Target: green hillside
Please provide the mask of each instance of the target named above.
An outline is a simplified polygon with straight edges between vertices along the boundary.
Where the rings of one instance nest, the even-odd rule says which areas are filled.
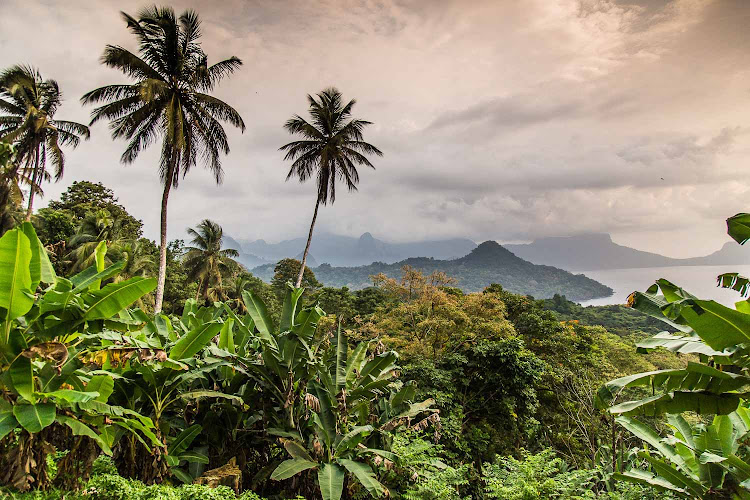
[[[439,260],[431,258],[412,258],[391,264],[376,262],[366,266],[350,267],[336,267],[324,264],[313,269],[318,280],[327,286],[334,287],[346,286],[355,290],[364,288],[372,284],[371,276],[382,273],[390,277],[400,277],[402,267],[407,265],[425,272],[442,271],[457,280],[456,286],[466,292],[480,291],[492,283],[499,283],[506,289],[518,294],[529,295],[539,298],[550,298],[557,294],[564,295],[571,300],[578,301],[607,296],[613,292],[610,288],[581,274],[577,275],[551,266],[537,265],[522,259],[494,241],[485,241],[466,256],[452,260]],[[268,282],[273,278],[274,266],[269,264],[252,269],[253,274]]]

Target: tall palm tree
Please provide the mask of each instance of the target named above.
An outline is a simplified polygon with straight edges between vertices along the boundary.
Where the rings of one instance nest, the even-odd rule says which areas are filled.
[[[225,132],[220,122],[228,122],[244,131],[245,125],[238,112],[226,103],[208,94],[225,77],[233,73],[243,63],[235,56],[210,66],[199,42],[201,34],[199,16],[189,9],[178,18],[170,7],[161,8],[154,6],[141,11],[136,18],[125,13],[121,14],[129,30],[137,37],[139,56],[122,47],[108,45],[102,57],[103,64],[121,71],[134,80],[132,84],[109,85],[90,92],[82,97],[83,104],[106,102],[92,111],[92,124],[102,119],[110,120],[113,138],[125,138],[130,141],[120,159],[124,163],[132,163],[142,150],[161,138],[162,144],[159,172],[163,190],[161,205],[161,234],[158,282],[155,301],[155,312],[161,312],[166,269],[167,235],[167,207],[170,191],[198,160],[199,154],[218,184],[222,181],[223,174],[220,153],[229,154],[229,146]]]
[[[191,246],[186,246],[186,253],[183,261],[188,273],[188,279],[193,280],[199,280],[199,286],[196,295],[196,300],[202,293],[205,298],[217,300],[223,296],[222,281],[222,276],[237,265],[233,258],[239,256],[239,252],[234,249],[222,249],[223,237],[223,228],[215,222],[205,219],[198,225],[197,229],[188,228],[187,233],[193,237]]]
[[[34,196],[41,193],[38,187],[43,180],[49,180],[50,175],[46,168],[48,156],[54,168],[55,181],[59,181],[64,173],[65,159],[61,146],[77,147],[81,138],[87,139],[91,136],[88,127],[80,123],[53,119],[62,101],[62,95],[56,80],[43,80],[38,70],[28,66],[13,66],[0,74],[0,111],[5,113],[0,119],[0,140],[14,143],[17,149],[19,162],[24,164],[24,176],[28,178],[29,192],[26,220],[30,220],[33,209]]]
[[[297,115],[287,121],[283,127],[291,134],[298,134],[304,138],[282,146],[279,150],[286,151],[285,160],[292,160],[293,164],[285,180],[296,177],[303,183],[313,176],[317,176],[317,199],[296,285],[301,286],[312,236],[320,204],[326,205],[328,201],[335,203],[335,183],[337,178],[344,181],[349,191],[356,191],[359,176],[356,165],[364,165],[375,168],[365,155],[370,154],[382,156],[382,152],[374,146],[364,141],[361,131],[372,122],[351,118],[351,111],[356,102],[353,98],[344,106],[341,93],[335,88],[328,88],[317,94],[317,98],[308,95],[310,122]]]

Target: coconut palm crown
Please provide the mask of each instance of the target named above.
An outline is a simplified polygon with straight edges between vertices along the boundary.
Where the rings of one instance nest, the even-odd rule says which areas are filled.
[[[161,208],[161,231],[159,272],[154,311],[161,311],[166,271],[167,229],[167,205],[171,187],[177,187],[180,179],[200,160],[212,173],[217,183],[222,181],[221,153],[228,154],[230,149],[222,121],[244,130],[245,125],[239,113],[228,104],[209,94],[223,78],[233,73],[243,63],[235,56],[209,66],[199,41],[201,34],[199,17],[193,10],[187,10],[177,18],[172,8],[155,6],[144,9],[135,17],[122,13],[128,28],[138,40],[138,55],[120,46],[107,45],[101,60],[103,64],[121,71],[136,82],[127,84],[109,85],[92,91],[83,96],[82,103],[106,103],[92,110],[92,123],[109,119],[113,138],[126,138],[129,142],[121,157],[123,163],[132,163],[142,150],[161,139],[159,173],[163,189]]]
[[[223,249],[223,230],[221,226],[213,221],[206,219],[197,225],[197,229],[188,228],[187,233],[192,237],[191,246],[187,246],[183,262],[188,272],[189,279],[199,281],[199,285],[196,299],[200,296],[213,300],[221,300],[223,295],[222,280],[222,274],[231,270],[236,264],[233,258],[238,257],[240,253],[234,249]]]

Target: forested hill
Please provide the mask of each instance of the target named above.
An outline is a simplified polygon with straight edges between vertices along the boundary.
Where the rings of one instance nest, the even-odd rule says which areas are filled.
[[[324,264],[313,269],[317,279],[326,286],[335,287],[346,286],[354,290],[364,288],[372,284],[370,276],[383,273],[390,277],[399,278],[403,265],[408,265],[428,273],[435,271],[443,271],[457,280],[456,286],[467,292],[479,291],[493,283],[499,283],[506,289],[515,293],[533,296],[537,298],[550,298],[556,294],[565,295],[571,300],[578,301],[607,296],[613,292],[610,288],[583,275],[576,275],[555,267],[533,264],[518,257],[504,247],[493,241],[488,241],[481,244],[464,257],[451,260],[439,260],[431,258],[411,258],[391,264],[376,262],[366,266],[352,267],[335,267]],[[252,269],[253,274],[267,281],[272,279],[274,272],[274,266],[270,264]]]

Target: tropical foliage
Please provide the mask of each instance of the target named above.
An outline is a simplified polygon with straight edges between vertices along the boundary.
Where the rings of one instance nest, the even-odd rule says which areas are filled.
[[[622,479],[647,484],[689,498],[717,498],[727,494],[737,498],[750,498],[750,458],[746,445],[750,422],[745,405],[750,380],[747,344],[750,339],[750,309],[746,300],[738,301],[733,309],[709,300],[702,300],[667,280],[660,279],[645,292],[634,292],[629,299],[629,306],[659,319],[671,327],[672,332],[662,332],[638,344],[638,349],[645,352],[659,348],[695,356],[685,367],[641,373],[618,378],[607,383],[597,393],[599,406],[610,404],[623,394],[641,396],[609,407],[609,412],[618,415],[618,423],[656,449],[656,454],[644,451],[639,454],[650,465],[649,470],[634,468],[616,476]],[[750,238],[749,214],[739,214],[727,220],[728,234],[742,245]],[[671,434],[667,439],[635,417],[667,414]],[[748,295],[747,279],[734,272],[717,277],[718,285]],[[692,425],[681,415],[686,412],[713,417],[712,423]],[[649,396],[629,390],[641,387],[648,389]]]
[[[302,259],[289,258],[249,271],[238,263],[220,224],[208,218],[187,231],[191,241],[166,241],[169,192],[200,161],[220,183],[229,146],[224,123],[245,130],[240,113],[211,93],[242,64],[236,56],[210,65],[201,45],[201,25],[197,13],[153,6],[122,18],[137,41],[137,50],[107,45],[101,62],[123,73],[130,81],[89,91],[81,101],[93,105],[92,122],[108,120],[114,138],[128,140],[121,161],[130,164],[147,148],[160,140],[159,178],[163,187],[159,244],[144,237],[143,226],[104,184],[76,181],[60,197],[34,213],[33,204],[45,180],[63,177],[65,162],[62,149],[90,136],[87,126],[54,118],[62,100],[59,86],[29,66],[14,66],[0,74],[0,494],[14,498],[197,499],[323,498],[488,499],[570,498],[575,499],[750,498],[750,372],[750,279],[733,272],[718,276],[718,285],[735,290],[744,298],[732,308],[699,298],[665,279],[631,296],[628,307],[583,307],[570,301],[605,295],[612,290],[584,276],[523,261],[495,242],[485,242],[464,258],[447,261],[419,258],[399,263],[346,268],[306,266],[319,207],[335,201],[337,183],[356,191],[361,168],[383,153],[363,138],[369,122],[351,117],[356,100],[346,101],[334,87],[308,97],[310,119],[294,115],[283,127],[296,139],[280,148],[291,165],[287,178],[316,179],[316,204]],[[750,239],[750,213],[728,219],[729,234],[740,244]]]
[[[137,278],[101,286],[102,282],[119,272],[120,264],[104,268],[103,250],[99,252],[96,264],[69,279],[56,276],[47,255],[29,222],[7,232],[0,240],[0,264],[4,278],[0,285],[0,305],[4,314],[0,339],[2,388],[6,397],[0,401],[0,437],[4,437],[3,470],[2,482],[25,491],[33,484],[43,488],[47,483],[45,464],[46,442],[52,439],[55,424],[59,439],[69,433],[76,442],[75,452],[69,454],[65,466],[72,472],[90,457],[77,455],[86,453],[86,446],[78,446],[84,439],[96,444],[104,453],[110,454],[118,436],[126,431],[149,447],[159,444],[151,420],[123,407],[107,404],[113,389],[112,377],[107,373],[87,369],[86,360],[100,355],[102,347],[93,342],[110,329],[128,329],[130,325],[121,316],[127,307],[154,288],[156,282],[151,278]],[[44,287],[44,293],[36,294],[40,286]]]

